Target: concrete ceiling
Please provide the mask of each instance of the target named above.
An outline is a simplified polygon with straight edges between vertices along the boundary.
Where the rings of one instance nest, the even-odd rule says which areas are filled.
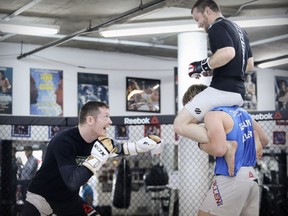
[[[177,58],[177,33],[161,34],[112,38],[103,38],[98,31],[99,27],[108,27],[116,24],[129,23],[138,23],[171,22],[177,20],[189,20],[193,21],[190,14],[191,7],[196,0],[103,0],[20,0],[0,0],[0,16],[1,22],[12,23],[56,25],[60,25],[60,32],[55,37],[43,37],[20,35],[12,35],[4,32],[0,32],[0,42],[5,42],[31,44],[41,45],[40,49],[28,51],[28,56],[38,52],[51,46],[68,47],[128,53],[143,55],[150,55],[162,57],[170,57]],[[262,62],[272,59],[288,58],[288,24],[281,25],[247,28],[245,28],[249,35],[253,53],[256,64]],[[288,19],[288,1],[286,0],[217,0],[220,6],[223,14],[230,19],[247,20],[253,18],[283,18]],[[288,64],[284,64],[273,68],[288,70]],[[22,55],[20,58],[27,57]]]

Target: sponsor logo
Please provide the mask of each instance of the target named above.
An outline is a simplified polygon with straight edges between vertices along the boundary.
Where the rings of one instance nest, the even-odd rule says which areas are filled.
[[[105,152],[103,150],[100,146],[99,147],[97,142],[95,142],[94,147],[100,154],[101,155],[104,157],[105,156]]]
[[[258,114],[251,114],[252,118],[254,118],[256,120],[273,120],[273,113],[268,113],[264,114],[260,113]]]
[[[150,146],[150,143],[147,141],[145,141],[141,144],[144,145]]]
[[[220,193],[219,190],[217,183],[217,182],[215,179],[212,183],[212,190],[214,197],[214,198],[216,202],[217,206],[223,205],[223,201]]]
[[[281,113],[277,112],[276,112],[274,116],[275,119],[281,119],[282,117]]]
[[[200,114],[201,113],[201,109],[200,108],[196,108],[195,111],[196,114]]]
[[[249,171],[249,175],[248,173],[249,177],[250,178],[254,178],[254,177],[253,173]]]
[[[135,118],[126,118],[128,117],[124,118],[124,124],[150,124],[150,118],[146,117],[142,118],[139,117]]]
[[[159,124],[159,121],[157,117],[155,116],[154,115],[151,119],[151,124]]]

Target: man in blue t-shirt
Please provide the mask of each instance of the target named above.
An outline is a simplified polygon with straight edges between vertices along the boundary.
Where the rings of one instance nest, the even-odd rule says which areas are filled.
[[[262,152],[262,148],[268,144],[268,138],[261,126],[243,109],[237,106],[227,107],[223,106],[214,109],[206,114],[204,118],[204,124],[207,131],[206,143],[199,143],[199,148],[211,155],[216,156],[215,176],[210,189],[207,193],[197,216],[219,215],[223,216],[238,215],[253,216],[258,215],[259,207],[259,189],[257,181],[257,175],[253,167],[256,165],[256,154],[261,158]],[[194,100],[195,95],[207,88],[201,84],[199,85],[192,85],[186,92],[183,97],[183,104],[187,104],[187,101]],[[232,174],[228,163],[232,163],[233,169]]]

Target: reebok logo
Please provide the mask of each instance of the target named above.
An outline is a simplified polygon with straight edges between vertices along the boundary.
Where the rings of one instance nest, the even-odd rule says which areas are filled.
[[[252,118],[256,120],[273,120],[273,114],[272,113],[268,113],[264,114],[260,113],[258,114],[251,114]]]
[[[150,124],[150,118],[146,117],[142,118],[136,117],[138,118],[124,118],[124,124]]]

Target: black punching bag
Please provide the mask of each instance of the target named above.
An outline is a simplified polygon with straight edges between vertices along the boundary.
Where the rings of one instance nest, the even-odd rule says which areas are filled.
[[[113,197],[113,206],[117,208],[123,208],[127,209],[130,205],[131,193],[132,179],[131,170],[127,160],[123,157],[120,163],[115,172],[115,173],[113,181],[113,191],[112,189]]]

